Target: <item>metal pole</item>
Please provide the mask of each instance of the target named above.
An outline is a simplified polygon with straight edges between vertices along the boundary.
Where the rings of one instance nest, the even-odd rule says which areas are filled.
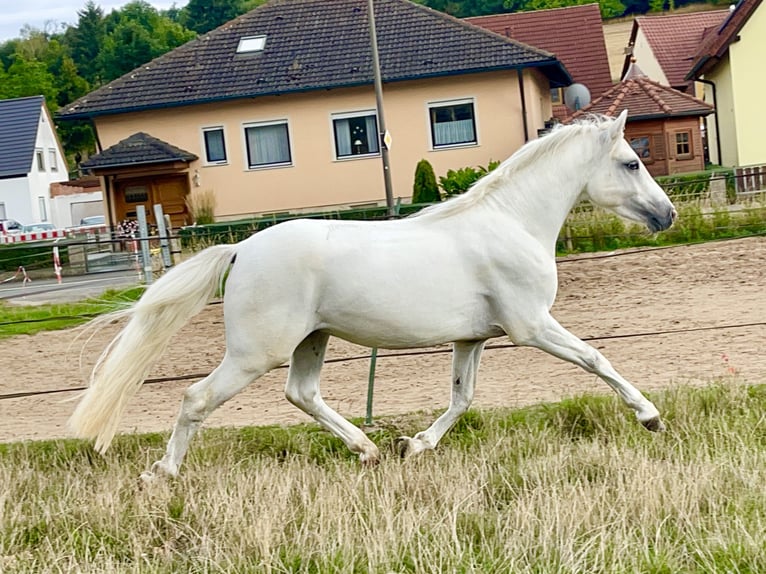
[[[161,204],[154,204],[153,209],[154,209],[155,219],[157,223],[158,233],[160,238],[161,252],[163,265],[163,269],[166,270],[172,266],[172,262],[170,249],[168,235],[165,225],[165,218]]]
[[[377,348],[372,348],[368,382],[368,393],[367,400],[365,424],[370,426],[372,423],[372,414],[374,387],[377,353]]]
[[[394,204],[390,170],[389,153],[388,145],[386,144],[387,134],[383,109],[382,82],[378,49],[373,0],[368,0],[368,15],[374,77],[374,84],[375,90],[379,132],[379,146],[381,150],[381,155],[383,167],[386,202],[388,214],[390,218],[395,217],[395,208]]]
[[[136,212],[137,218],[139,225],[139,238],[142,261],[143,268],[144,280],[147,285],[151,284],[153,280],[152,265],[151,260],[150,247],[148,241],[149,236],[147,223],[145,205],[136,205]]]

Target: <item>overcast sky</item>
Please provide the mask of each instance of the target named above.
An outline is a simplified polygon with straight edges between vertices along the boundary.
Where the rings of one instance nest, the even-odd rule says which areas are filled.
[[[29,24],[35,28],[42,29],[52,25],[55,31],[60,23],[75,25],[78,19],[77,12],[83,8],[87,0],[0,0],[0,43],[10,39],[20,36],[20,31],[24,24]],[[128,3],[130,0],[95,0],[95,4],[101,7],[105,14]],[[184,6],[188,0],[149,0],[149,3],[158,9],[169,9],[174,3],[179,7]]]

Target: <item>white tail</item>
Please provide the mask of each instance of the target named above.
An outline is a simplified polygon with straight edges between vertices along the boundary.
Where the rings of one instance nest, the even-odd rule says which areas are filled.
[[[130,317],[129,322],[107,347],[99,358],[92,372],[89,386],[69,420],[69,424],[79,438],[96,438],[95,449],[102,453],[107,450],[116,432],[120,419],[129,400],[138,390],[155,362],[164,351],[173,335],[187,322],[204,308],[222,284],[224,275],[236,252],[235,245],[218,245],[207,249],[172,269],[149,288],[131,308],[111,314],[100,320]]]

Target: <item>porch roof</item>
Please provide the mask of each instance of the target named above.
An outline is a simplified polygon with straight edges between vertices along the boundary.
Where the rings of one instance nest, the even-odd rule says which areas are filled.
[[[99,153],[92,156],[80,164],[83,169],[100,169],[130,167],[176,162],[176,161],[189,162],[197,159],[196,155],[165,142],[144,132],[138,132],[122,140]]]

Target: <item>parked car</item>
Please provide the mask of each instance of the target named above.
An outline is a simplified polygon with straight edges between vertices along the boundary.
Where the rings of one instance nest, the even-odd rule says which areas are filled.
[[[22,226],[18,221],[11,219],[0,219],[0,235],[8,234],[17,233],[21,232]]]
[[[46,231],[52,231],[56,229],[52,223],[46,222],[39,223],[27,224],[21,226],[21,233],[30,233]]]
[[[86,226],[105,225],[105,215],[96,215],[92,216],[85,217],[80,220],[80,226]]]

